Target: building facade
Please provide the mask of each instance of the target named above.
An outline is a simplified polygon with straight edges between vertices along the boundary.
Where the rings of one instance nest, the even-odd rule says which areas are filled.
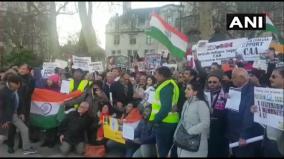
[[[122,55],[132,57],[138,56],[141,57],[148,53],[157,53],[168,52],[166,48],[161,45],[158,41],[146,35],[144,32],[148,25],[150,18],[150,14],[154,12],[158,13],[164,20],[188,36],[190,44],[194,44],[201,40],[217,41],[235,38],[246,37],[255,37],[259,33],[256,31],[226,31],[226,13],[261,13],[266,12],[272,15],[271,20],[283,35],[284,29],[284,9],[283,11],[284,3],[282,2],[217,2],[181,2],[180,5],[166,5],[161,7],[140,9],[131,9],[130,2],[123,2],[123,14],[120,16],[116,16],[112,17],[106,27],[106,56],[117,55]],[[262,36],[271,36],[271,33],[266,33]]]

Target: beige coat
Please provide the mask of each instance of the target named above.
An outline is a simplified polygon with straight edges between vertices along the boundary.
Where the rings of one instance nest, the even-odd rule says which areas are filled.
[[[205,102],[197,99],[196,97],[192,97],[191,102],[188,99],[185,103],[183,107],[180,125],[182,121],[185,128],[189,134],[200,134],[201,132],[201,140],[199,150],[196,152],[192,152],[179,148],[178,147],[177,153],[178,157],[207,157],[208,151],[208,143],[210,123],[210,114],[209,109]]]

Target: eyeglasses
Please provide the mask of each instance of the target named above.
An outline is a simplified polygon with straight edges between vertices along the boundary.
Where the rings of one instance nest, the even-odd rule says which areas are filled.
[[[218,83],[216,82],[218,81],[208,81],[209,84],[213,83],[214,84]]]

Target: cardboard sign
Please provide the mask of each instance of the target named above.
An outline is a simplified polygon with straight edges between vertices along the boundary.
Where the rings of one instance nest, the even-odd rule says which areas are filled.
[[[57,59],[55,59],[55,63],[56,63],[58,68],[64,69],[68,66],[68,62],[63,60]]]
[[[116,118],[108,117],[106,118],[104,118],[104,122],[103,127],[104,137],[109,139],[120,143],[125,144],[125,139],[124,139],[122,134],[122,130],[119,129],[120,125],[119,127],[118,120]]]
[[[75,69],[79,69],[79,68],[83,70],[84,71],[89,71],[89,65],[91,62],[91,57],[82,57],[72,56],[73,62],[73,66],[71,67]]]
[[[197,47],[197,56],[198,58],[201,62],[202,67],[203,67],[212,66],[210,65],[214,62],[216,62],[220,65],[223,60],[228,60],[232,58],[235,58],[236,54],[236,50],[240,47],[240,45],[247,41],[247,38],[240,38],[238,39],[234,39],[222,41],[215,42],[203,44],[199,47]]]
[[[177,64],[171,64],[163,63],[163,66],[165,66],[171,69],[172,68],[174,67],[176,71],[177,69]]]
[[[123,137],[130,140],[134,140],[134,134],[135,130],[138,125],[140,121],[132,123],[123,123]]]
[[[157,69],[157,68],[161,66],[161,55],[159,54],[146,54],[145,57],[145,65],[146,69],[151,70]]]
[[[265,52],[269,47],[272,40],[272,37],[257,37],[259,38],[254,38],[250,39],[243,43],[239,49],[237,49],[237,54],[241,56],[242,57],[244,61],[254,61],[259,59],[261,54],[264,54]]]
[[[55,69],[57,66],[58,65],[54,62],[45,62],[43,63],[42,76],[43,78],[47,78],[53,75],[55,71]]]
[[[230,98],[228,99],[227,100],[225,107],[226,108],[234,111],[239,112],[239,108],[241,100],[241,90],[237,89],[231,87],[229,90],[229,94]]]
[[[104,71],[103,65],[102,61],[97,61],[99,62],[93,62],[89,63],[89,72],[92,73],[96,71],[100,72],[100,73]]]
[[[283,98],[284,91],[283,89],[265,88],[259,87],[255,87],[254,90],[254,99],[255,103],[253,104],[258,107],[258,111],[254,114],[254,121],[259,123],[262,124],[284,131],[284,96]]]
[[[69,94],[70,92],[69,93],[70,89],[70,81],[68,80],[62,80],[61,86],[60,93],[64,93]]]

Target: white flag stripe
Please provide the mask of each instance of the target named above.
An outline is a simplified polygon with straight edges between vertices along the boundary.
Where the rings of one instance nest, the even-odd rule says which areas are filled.
[[[60,104],[59,103],[47,102],[42,102],[32,101],[31,106],[31,108],[30,113],[35,114],[46,116],[53,115],[57,114],[59,110],[60,106]]]
[[[266,24],[269,24],[273,26],[273,23],[272,22],[268,16],[266,16]]]
[[[171,35],[170,40],[174,46],[178,47],[180,49],[185,52],[186,52],[187,46],[187,42],[183,41],[180,37],[175,34],[176,33],[171,32]],[[158,19],[154,16],[151,17],[150,26],[155,27],[165,34],[166,31],[168,31]]]

